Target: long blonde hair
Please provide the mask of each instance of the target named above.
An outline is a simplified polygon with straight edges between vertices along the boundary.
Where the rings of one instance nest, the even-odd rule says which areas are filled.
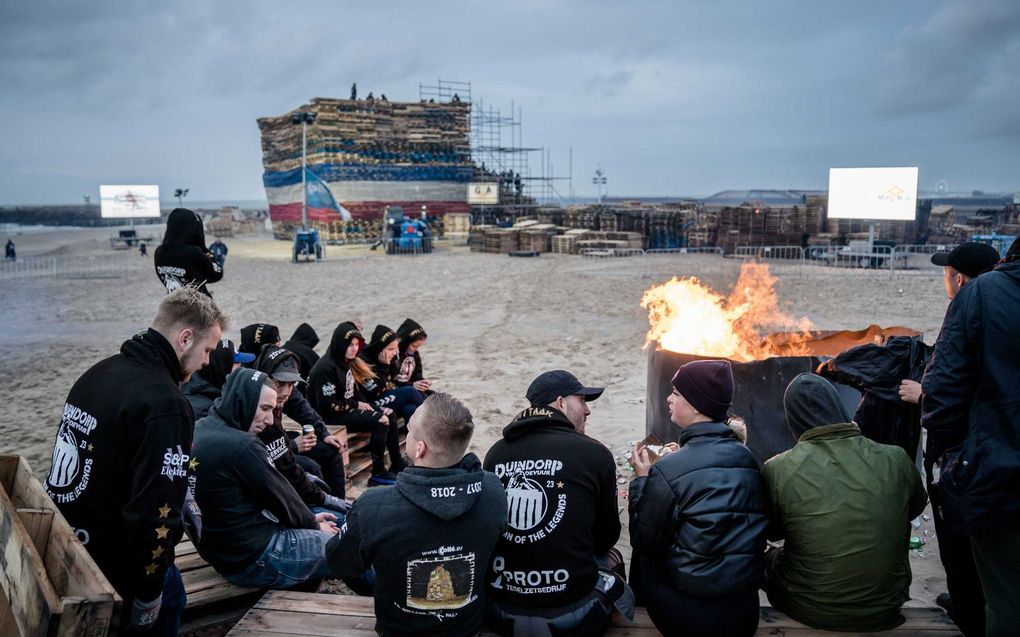
[[[355,380],[358,384],[363,385],[368,381],[377,378],[370,365],[358,356],[348,361],[350,369]]]

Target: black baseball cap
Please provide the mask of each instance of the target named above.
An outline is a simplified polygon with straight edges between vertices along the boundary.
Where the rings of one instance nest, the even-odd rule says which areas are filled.
[[[282,382],[301,382],[304,380],[300,374],[299,362],[293,357],[289,356],[285,358],[272,370],[271,375],[273,379]]]
[[[593,401],[600,397],[604,391],[604,388],[586,387],[572,374],[564,370],[556,370],[543,373],[534,379],[527,390],[526,397],[533,406],[546,406],[562,396],[578,395],[584,397],[585,401]]]
[[[989,244],[977,242],[968,242],[960,245],[949,252],[941,251],[932,255],[931,262],[939,266],[950,266],[967,277],[973,278],[992,269],[999,260],[1000,256],[997,250]]]

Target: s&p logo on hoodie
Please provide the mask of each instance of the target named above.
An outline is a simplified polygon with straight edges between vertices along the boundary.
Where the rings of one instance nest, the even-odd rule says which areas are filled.
[[[159,475],[166,477],[172,481],[177,478],[187,478],[187,472],[186,466],[191,457],[184,452],[179,444],[176,449],[168,448],[163,456],[163,465]]]

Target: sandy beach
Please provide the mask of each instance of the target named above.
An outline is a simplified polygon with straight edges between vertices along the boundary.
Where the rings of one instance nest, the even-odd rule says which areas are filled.
[[[523,393],[538,372],[558,368],[573,370],[584,383],[607,386],[604,396],[593,404],[587,431],[620,455],[630,442],[644,437],[647,315],[639,306],[643,291],[674,276],[696,276],[725,295],[736,280],[740,262],[711,255],[662,255],[607,260],[548,254],[531,260],[468,252],[465,246],[443,246],[434,255],[394,257],[362,247],[327,247],[327,259],[320,263],[291,264],[289,244],[266,237],[226,238],[230,250],[224,280],[211,287],[218,303],[233,319],[228,335],[237,340],[240,327],[258,320],[278,324],[285,340],[301,322],[309,322],[319,334],[323,353],[333,328],[344,319],[361,319],[368,334],[378,322],[395,327],[408,315],[422,324],[430,336],[422,355],[426,374],[436,388],[461,398],[474,414],[477,428],[471,449],[482,456],[514,414],[526,405]],[[108,242],[112,229],[63,230],[13,235],[20,257],[47,256],[94,260],[110,267],[97,274],[0,277],[0,383],[11,392],[12,403],[0,419],[0,452],[25,455],[38,475],[45,475],[61,406],[72,383],[86,368],[117,351],[121,342],[148,325],[164,292],[147,258],[134,251],[112,251]],[[928,343],[935,339],[948,302],[939,272],[892,275],[887,271],[840,271],[823,268],[774,266],[781,308],[795,317],[805,316],[819,329],[860,329],[872,324],[909,327],[923,332]],[[912,534],[932,536],[922,551],[911,551],[913,605],[929,606],[945,586],[931,522],[926,521]]]

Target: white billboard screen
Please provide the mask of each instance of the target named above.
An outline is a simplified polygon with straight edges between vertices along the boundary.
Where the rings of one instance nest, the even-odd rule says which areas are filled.
[[[119,218],[160,217],[159,189],[157,185],[100,185],[101,218]]]
[[[468,203],[478,205],[495,205],[499,203],[499,193],[498,184],[494,182],[479,182],[469,184],[468,189]]]
[[[913,221],[916,215],[918,167],[886,167],[882,168],[831,168],[829,175],[828,204],[828,219],[898,220]]]

